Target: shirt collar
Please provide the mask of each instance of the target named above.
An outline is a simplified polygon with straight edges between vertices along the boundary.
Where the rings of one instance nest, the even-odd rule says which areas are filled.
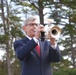
[[[26,36],[29,40],[33,39],[27,35]]]

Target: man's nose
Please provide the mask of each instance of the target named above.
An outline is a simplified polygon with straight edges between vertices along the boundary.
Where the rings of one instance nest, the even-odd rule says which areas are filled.
[[[35,28],[38,26],[34,25],[34,29]]]

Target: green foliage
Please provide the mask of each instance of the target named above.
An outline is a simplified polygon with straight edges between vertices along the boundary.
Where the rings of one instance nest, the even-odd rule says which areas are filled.
[[[3,61],[0,61],[0,75],[7,75],[7,69],[6,62],[5,61],[1,62]]]
[[[19,60],[16,58],[14,62],[11,63],[13,75],[20,75],[21,71],[21,68]],[[0,62],[0,75],[8,75],[6,62],[5,60],[1,61]]]
[[[70,21],[74,23],[76,23],[76,10],[74,13],[70,15]]]
[[[7,41],[8,39],[9,41],[9,36],[7,35],[0,35],[0,42],[1,44],[5,44]]]
[[[18,61],[17,57],[15,57],[15,61],[12,63],[12,67],[13,75],[20,75],[21,73],[21,64],[19,60]]]
[[[62,3],[68,7],[75,9],[76,8],[75,4],[76,6],[76,0],[63,0]]]
[[[61,69],[57,71],[56,72],[55,70],[53,75],[76,75],[76,69]]]
[[[19,19],[21,18],[16,16],[11,15],[10,19],[14,21],[15,21],[19,22],[23,20]]]
[[[10,32],[13,37],[24,37],[24,35],[22,31],[21,32],[20,28],[14,27],[13,26]]]
[[[68,35],[72,36],[76,35],[75,29],[75,25],[73,24],[66,24],[65,28],[63,29],[66,31],[64,35]]]
[[[2,24],[0,24],[0,27],[2,27]]]
[[[54,72],[54,74],[52,75],[69,75],[64,71],[59,70],[59,71]]]
[[[68,69],[68,68],[71,64],[69,63],[71,62],[66,59],[64,59],[62,58],[60,62],[56,63],[52,63],[53,71],[55,71],[63,69]]]

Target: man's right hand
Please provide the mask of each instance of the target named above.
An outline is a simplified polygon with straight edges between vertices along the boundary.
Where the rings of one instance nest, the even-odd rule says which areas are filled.
[[[40,38],[41,34],[41,32],[44,32],[44,26],[42,25],[40,25],[36,27],[35,30],[35,38],[38,39]]]

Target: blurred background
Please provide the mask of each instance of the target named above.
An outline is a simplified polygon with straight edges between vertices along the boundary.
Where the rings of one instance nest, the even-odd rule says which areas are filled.
[[[62,32],[61,36],[60,37],[57,41],[59,45],[62,56],[62,57],[61,61],[57,63],[53,63],[52,65],[53,69],[53,74],[56,75],[76,75],[76,0],[0,0],[0,75],[20,75],[21,67],[20,63],[15,54],[13,46],[13,42],[17,39],[19,39],[23,37],[25,37],[23,33],[22,28],[21,28],[25,19],[31,16],[32,16],[36,15],[34,16],[38,17],[40,23],[44,25],[45,25],[46,21],[46,19],[49,19],[54,20],[50,23],[53,25],[57,25],[61,28]]]

